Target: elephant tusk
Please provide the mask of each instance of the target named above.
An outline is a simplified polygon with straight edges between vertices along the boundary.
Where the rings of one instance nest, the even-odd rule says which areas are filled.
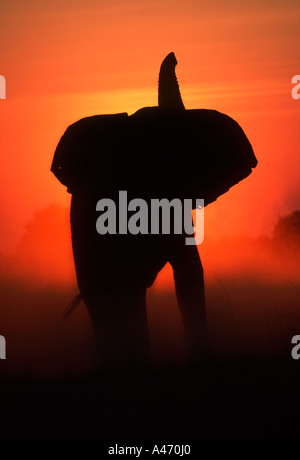
[[[73,299],[68,305],[65,310],[64,315],[64,317],[65,319],[69,317],[74,311],[77,307],[81,301],[82,300],[82,296],[81,294],[77,294]]]

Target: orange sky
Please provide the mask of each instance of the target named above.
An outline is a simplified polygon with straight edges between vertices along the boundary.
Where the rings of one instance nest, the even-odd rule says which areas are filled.
[[[178,61],[177,74],[186,108],[212,108],[227,113],[240,123],[253,145],[259,164],[252,176],[206,209],[206,233],[213,237],[225,235],[257,235],[270,231],[280,216],[300,207],[300,133],[299,128],[300,100],[296,101],[291,98],[291,78],[300,72],[300,0],[209,1],[193,0],[140,1],[136,0],[82,0],[41,2],[37,0],[0,0],[0,74],[5,76],[7,84],[7,100],[0,100],[0,206],[2,218],[0,232],[0,252],[12,253],[24,230],[25,226],[36,210],[43,209],[53,202],[68,205],[70,196],[49,171],[56,143],[68,125],[81,117],[101,113],[127,112],[132,113],[140,107],[157,104],[157,85],[160,63],[167,53],[174,50]]]

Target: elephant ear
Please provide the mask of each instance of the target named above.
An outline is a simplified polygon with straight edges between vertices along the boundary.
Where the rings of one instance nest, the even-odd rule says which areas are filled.
[[[96,187],[106,190],[113,187],[112,178],[118,180],[118,174],[121,176],[124,169],[123,162],[126,162],[126,156],[122,155],[124,150],[123,144],[127,142],[127,131],[128,113],[119,113],[121,114],[104,115],[100,115],[84,118],[69,126],[57,145],[51,168],[52,172],[60,182],[68,188],[68,192],[72,193],[83,189],[87,190]]]
[[[175,68],[177,64],[177,61],[174,53],[172,51],[164,60],[161,65],[159,77],[159,87],[158,102],[159,108],[169,110],[185,110],[184,104],[183,104],[178,83],[175,72]]]

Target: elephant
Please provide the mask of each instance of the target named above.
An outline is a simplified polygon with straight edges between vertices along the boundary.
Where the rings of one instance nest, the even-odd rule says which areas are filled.
[[[71,225],[73,249],[78,285],[80,294],[70,308],[69,313],[83,299],[89,311],[96,334],[103,363],[126,367],[149,364],[149,344],[146,302],[146,290],[153,284],[159,272],[168,261],[173,269],[176,293],[185,331],[188,357],[193,361],[204,355],[208,348],[203,268],[196,245],[186,246],[184,234],[157,235],[97,234],[95,224],[97,219],[96,204],[100,197],[108,197],[116,201],[120,190],[126,190],[130,198],[142,198],[147,202],[154,198],[181,199],[191,199],[191,210],[196,207],[197,198],[204,199],[205,206],[213,202],[233,186],[250,175],[257,162],[251,145],[239,124],[228,116],[217,111],[204,109],[185,110],[175,72],[177,61],[173,51],[162,62],[159,75],[158,106],[142,108],[130,116],[126,113],[90,116],[74,123],[64,133],[56,149],[51,170],[72,195],[71,210]]]

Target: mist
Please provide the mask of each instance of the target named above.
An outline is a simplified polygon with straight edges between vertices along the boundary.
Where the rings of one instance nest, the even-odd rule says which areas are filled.
[[[7,339],[7,360],[0,365],[9,374],[31,374],[42,377],[85,375],[93,371],[95,364],[96,347],[92,327],[86,307],[82,302],[68,320],[63,315],[68,304],[78,292],[72,254],[68,208],[53,204],[35,214],[25,229],[14,256],[0,256],[0,334]],[[234,358],[282,358],[289,350],[291,337],[300,332],[300,275],[298,265],[300,250],[300,213],[296,212],[283,218],[275,225],[273,235],[256,238],[225,238],[217,240],[206,239],[199,249],[205,275],[209,335],[213,355],[224,361]],[[152,346],[153,365],[158,367],[180,365],[184,363],[185,350],[183,330],[175,295],[171,268],[168,264],[159,274],[156,281],[148,293],[148,314]]]

